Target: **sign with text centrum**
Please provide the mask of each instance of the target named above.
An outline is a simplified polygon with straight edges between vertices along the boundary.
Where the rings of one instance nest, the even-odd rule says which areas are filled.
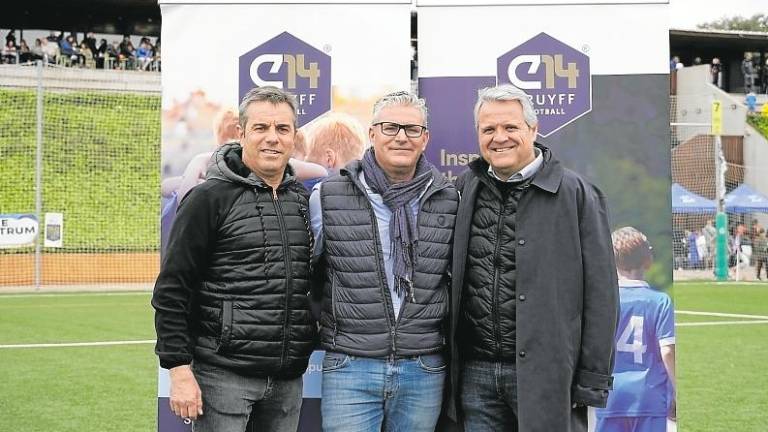
[[[527,92],[531,98],[539,120],[538,134],[545,138],[590,111],[592,106],[590,63],[587,55],[544,33],[541,33],[497,58],[497,80],[499,84],[510,83]]]
[[[331,57],[287,32],[283,32],[239,57],[239,100],[251,89],[262,86],[274,86],[286,90],[295,95],[298,103],[298,122],[300,127],[328,111],[331,106]]]

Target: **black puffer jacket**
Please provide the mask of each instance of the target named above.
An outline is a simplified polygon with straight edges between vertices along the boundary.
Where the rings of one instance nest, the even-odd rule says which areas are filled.
[[[384,260],[375,214],[360,180],[361,164],[357,161],[351,163],[338,175],[323,181],[321,192],[324,252],[324,270],[323,308],[321,318],[321,344],[324,349],[365,357],[412,356],[442,351],[445,343],[445,328],[449,306],[448,289],[451,281],[448,276],[454,227],[458,203],[458,195],[453,185],[446,180],[442,174],[434,170],[432,183],[421,198],[417,221],[418,238],[413,279],[414,295],[404,299],[399,318],[395,320],[384,268]]]
[[[189,363],[193,359],[212,364],[250,376],[298,377],[305,371],[314,343],[314,327],[308,302],[311,237],[308,222],[308,198],[305,188],[294,180],[289,167],[284,180],[276,192],[248,170],[241,161],[242,148],[237,144],[228,144],[214,154],[214,163],[209,170],[207,181],[192,190],[181,203],[156,285],[152,303],[156,310],[157,351],[162,366],[167,368]]]
[[[464,285],[461,332],[460,338],[467,358],[491,361],[514,361],[516,357],[515,342],[516,320],[516,217],[518,203],[521,195],[529,185],[528,181],[518,184],[501,183],[480,172],[478,176],[480,183],[470,230],[465,281]],[[483,170],[482,166],[473,166],[474,170]]]

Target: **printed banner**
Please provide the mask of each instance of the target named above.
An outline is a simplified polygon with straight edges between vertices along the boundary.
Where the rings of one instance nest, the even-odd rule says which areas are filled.
[[[0,248],[16,248],[34,246],[38,232],[38,222],[35,214],[0,214]]]
[[[162,168],[162,244],[164,249],[178,203],[191,188],[202,182],[209,158],[215,147],[236,139],[237,109],[240,98],[253,87],[270,85],[283,88],[296,95],[299,106],[299,137],[291,163],[300,179],[308,186],[360,156],[368,144],[367,133],[373,102],[387,92],[411,89],[410,3],[390,1],[298,4],[275,1],[271,3],[161,0],[163,53]],[[319,402],[323,352],[313,353],[304,381],[304,398],[300,431],[320,431]],[[158,431],[186,431],[190,428],[171,412],[168,407],[169,385],[167,371],[160,369],[158,392]],[[343,142],[339,141],[338,130],[343,130]],[[324,150],[332,147],[333,157]]]
[[[60,248],[63,247],[63,213],[45,213],[45,226],[44,247]]]
[[[612,230],[630,225],[645,233],[653,247],[654,263],[646,275],[649,284],[661,290],[671,289],[672,275],[670,180],[668,68],[668,31],[665,2],[592,2],[583,5],[576,2],[526,2],[518,6],[485,1],[423,0],[418,2],[419,91],[426,98],[430,112],[431,145],[427,148],[428,157],[452,180],[480,155],[473,111],[478,89],[504,83],[511,83],[529,94],[539,121],[537,141],[550,148],[556,158],[600,188],[607,197]],[[641,394],[647,399],[650,393],[663,424],[665,404],[671,404],[669,381],[653,388],[627,384],[621,373],[621,367],[639,368],[636,347],[651,349],[644,333],[633,326],[639,321],[622,319],[617,337],[617,371],[614,391],[608,399],[613,411],[605,415],[631,416],[647,408],[642,402],[628,403]],[[648,376],[655,379],[664,375],[660,360],[652,366]],[[639,358],[641,363],[656,362],[650,353]],[[595,429],[594,412],[590,422],[591,431]],[[666,430],[675,430],[674,422]],[[622,297],[622,311],[627,307]]]

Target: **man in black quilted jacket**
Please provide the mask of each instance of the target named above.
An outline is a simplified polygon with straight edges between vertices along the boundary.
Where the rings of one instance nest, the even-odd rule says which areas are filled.
[[[287,161],[293,152],[297,128],[295,98],[274,86],[252,89],[244,98],[239,109],[240,142],[223,145],[212,157],[206,181],[192,189],[180,204],[153,295],[157,336],[156,352],[162,366],[170,371],[170,406],[175,415],[195,420],[194,431],[246,431],[257,425],[260,430],[293,432],[297,429],[302,398],[302,377],[312,350],[315,330],[307,298],[312,235],[309,228],[307,191],[295,179]]]

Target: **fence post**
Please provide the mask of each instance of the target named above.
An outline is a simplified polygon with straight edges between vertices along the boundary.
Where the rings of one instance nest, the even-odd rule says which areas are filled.
[[[43,157],[42,159],[43,143],[43,87],[42,83],[43,77],[43,64],[41,60],[36,61],[37,73],[36,130],[36,187],[35,192],[36,216],[38,223],[38,232],[35,250],[35,290],[40,290],[41,284],[42,262],[41,249],[44,233],[44,223],[42,216],[42,181]]]

